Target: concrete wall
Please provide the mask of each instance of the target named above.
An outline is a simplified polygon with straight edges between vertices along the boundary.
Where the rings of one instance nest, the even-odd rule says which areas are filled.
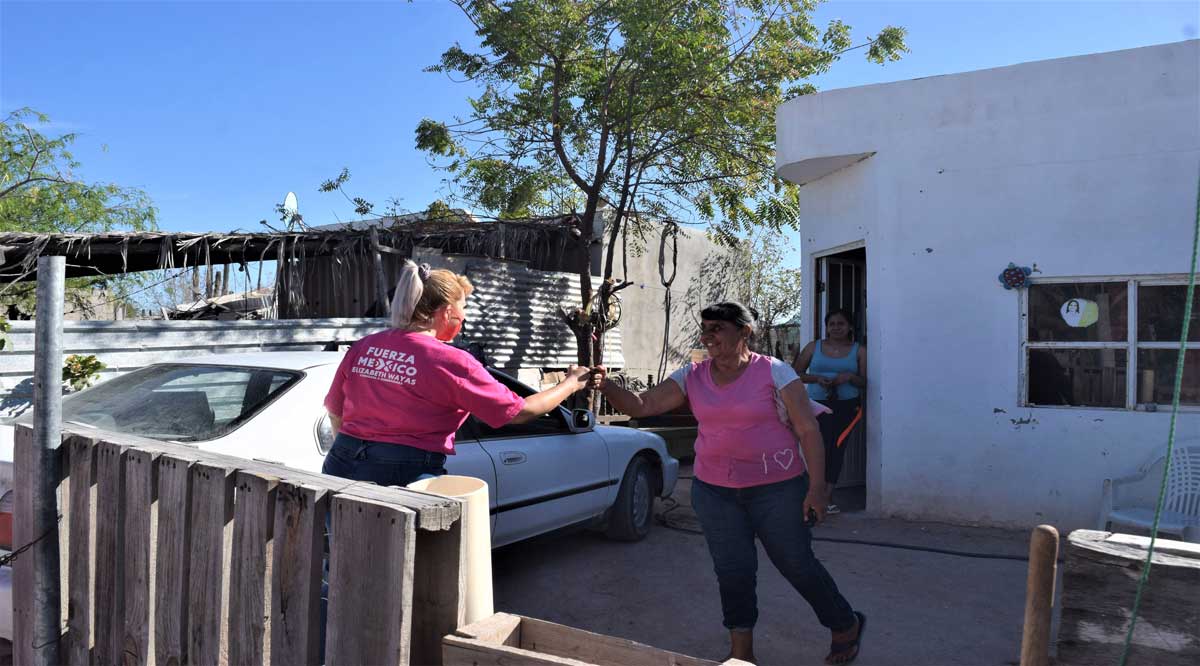
[[[683,228],[679,230],[676,275],[671,285],[671,304],[669,328],[664,313],[665,291],[659,269],[661,228],[654,224],[639,255],[631,247],[626,278],[635,284],[618,293],[622,301],[621,340],[627,375],[645,380],[648,374],[657,377],[662,353],[665,327],[669,337],[666,371],[667,375],[689,360],[689,350],[699,347],[699,311],[707,304],[735,296],[736,282],[728,251],[708,240],[703,231]],[[667,241],[665,275],[670,278],[673,243]],[[614,266],[614,276],[622,276],[621,258],[617,256]]]
[[[777,111],[779,173],[802,183],[805,292],[810,294],[815,256],[845,244],[866,241],[869,310],[868,509],[889,514],[965,522],[1025,526],[1046,521],[1068,529],[1092,525],[1097,518],[1103,478],[1130,473],[1167,440],[1169,414],[1119,410],[1020,407],[1021,293],[1003,290],[996,277],[1009,262],[1039,267],[1037,278],[1184,273],[1188,270],[1200,161],[1200,41],[1180,43],[889,84],[831,91],[792,100]],[[1200,430],[1200,412],[1181,414],[1178,432],[1194,437]],[[805,299],[803,321],[812,321],[815,299]]]

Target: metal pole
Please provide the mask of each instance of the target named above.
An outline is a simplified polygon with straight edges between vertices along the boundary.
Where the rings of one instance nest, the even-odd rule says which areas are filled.
[[[1058,531],[1051,525],[1040,525],[1034,529],[1031,539],[1027,584],[1027,591],[1020,661],[1021,666],[1048,666],[1052,615],[1059,541]]]
[[[58,452],[61,442],[62,361],[63,345],[62,339],[65,280],[65,258],[61,256],[43,256],[38,259],[35,324],[33,434],[37,464],[33,498],[33,529],[28,532],[38,536],[45,535],[32,550],[35,576],[34,583],[33,612],[34,664],[59,664],[60,608],[60,562],[58,524],[57,488],[59,479]]]

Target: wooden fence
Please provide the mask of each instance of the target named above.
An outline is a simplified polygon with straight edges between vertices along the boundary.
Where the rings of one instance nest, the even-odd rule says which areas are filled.
[[[69,664],[320,664],[322,575],[327,515],[330,526],[325,664],[441,664],[441,636],[456,630],[464,618],[462,505],[456,500],[400,488],[387,488],[204,451],[187,446],[131,437],[73,431],[64,435],[59,464],[61,571],[65,631],[60,638],[60,660]],[[31,621],[36,559],[20,556],[14,563],[14,663],[32,663],[34,640]],[[16,544],[36,539],[30,532],[32,480],[38,471],[31,429],[18,426],[14,450],[17,475]]]

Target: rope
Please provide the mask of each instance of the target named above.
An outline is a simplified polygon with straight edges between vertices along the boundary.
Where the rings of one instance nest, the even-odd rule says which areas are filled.
[[[1023,562],[1029,562],[1028,556],[1012,555],[957,550],[884,541],[815,536],[811,537],[814,542],[824,542],[878,547],[946,555],[966,558],[1004,560]],[[663,501],[666,506],[664,510],[654,515],[657,522],[668,529],[691,534],[703,534],[703,530],[686,524],[687,518],[675,520],[668,515],[681,507],[674,498],[665,498]]]
[[[1146,560],[1143,566],[1135,596],[1129,627],[1125,640],[1120,661],[1120,666],[1126,666],[1131,647],[1138,614],[1144,589],[1149,577],[1160,520],[1164,504],[1174,446],[1184,366],[1195,288],[1200,240],[1200,183],[1198,183],[1197,206],[1193,240],[1189,280],[1186,295],[1179,353],[1177,359],[1168,442],[1163,471],[1151,532]]]
[[[658,262],[660,281],[664,288],[664,310],[665,314],[663,340],[657,377],[657,382],[662,383],[666,370],[670,341],[670,328],[672,301],[671,286],[677,274],[678,246],[678,229],[674,222],[668,222],[663,225]],[[670,278],[666,277],[665,264],[666,245],[669,234],[673,242],[671,264],[672,268]]]

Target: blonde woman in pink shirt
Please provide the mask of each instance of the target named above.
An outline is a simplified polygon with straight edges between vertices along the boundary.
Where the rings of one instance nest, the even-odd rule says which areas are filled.
[[[340,366],[324,402],[337,435],[322,467],[325,474],[386,485],[405,485],[425,475],[441,476],[447,456],[454,454],[454,434],[471,413],[495,429],[506,424],[528,422],[556,408],[567,397],[584,387],[589,371],[585,368],[570,367],[565,380],[556,386],[523,399],[492,377],[479,361],[465,351],[447,344],[459,334],[465,320],[466,299],[474,289],[466,278],[447,270],[434,270],[405,261],[392,302],[392,329],[362,338],[350,348]]]
[[[600,389],[613,407],[635,418],[659,414],[688,403],[699,424],[691,501],[701,524],[717,577],[725,627],[730,631],[731,657],[754,663],[753,630],[758,615],[756,591],[757,537],[774,565],[812,607],[819,621],[833,633],[827,664],[848,664],[857,657],[866,616],[853,610],[812,550],[810,527],[824,517],[827,497],[824,485],[824,448],[814,414],[829,411],[811,402],[800,379],[787,363],[751,352],[747,343],[753,331],[754,317],[742,304],[727,302],[709,306],[701,312],[701,343],[709,353],[709,359],[680,368],[665,382],[638,396],[607,380],[604,368],[596,368],[589,386]]]

